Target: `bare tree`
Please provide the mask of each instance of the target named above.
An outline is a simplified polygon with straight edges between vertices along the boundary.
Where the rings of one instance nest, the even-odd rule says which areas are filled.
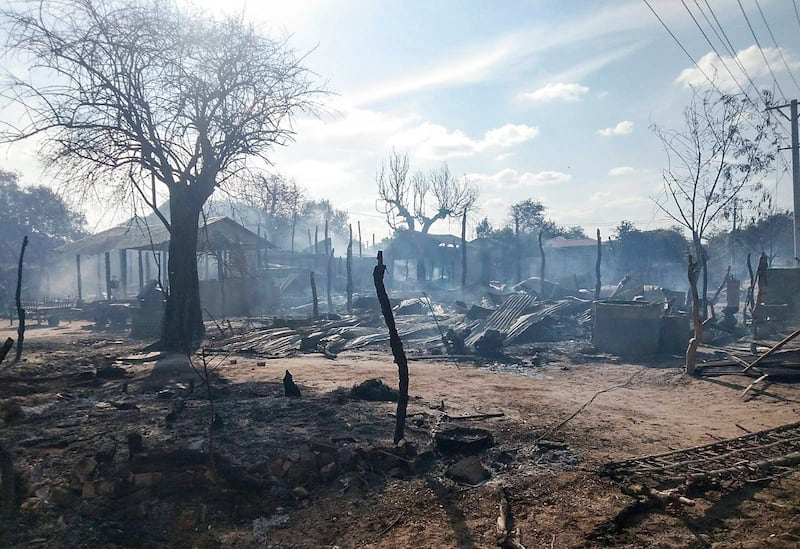
[[[30,62],[30,73],[24,78],[9,77],[4,94],[26,109],[21,125],[3,127],[2,141],[9,142],[36,136],[43,138],[42,155],[49,164],[83,189],[116,181],[117,188],[131,189],[143,197],[171,233],[168,271],[170,290],[162,333],[163,347],[183,350],[203,337],[196,256],[198,219],[201,209],[214,190],[248,167],[245,160],[256,156],[266,160],[273,146],[286,144],[294,136],[289,122],[295,113],[314,109],[317,89],[313,77],[285,42],[264,36],[240,17],[213,19],[177,5],[173,0],[140,3],[117,0],[24,0],[1,13],[8,40],[7,47]],[[166,186],[170,199],[170,220],[158,210],[155,198],[158,185]]]
[[[450,217],[460,217],[466,211],[472,208],[479,194],[478,188],[466,178],[454,178],[446,164],[426,172],[416,171],[409,177],[409,162],[408,155],[393,151],[378,173],[376,179],[379,197],[377,207],[378,211],[384,214],[390,227],[394,230],[405,228],[412,232],[418,227],[421,234],[428,234],[432,225],[437,221]]]
[[[703,269],[703,279],[701,313],[705,319],[706,298],[708,285],[707,256],[702,243],[708,231],[735,198],[744,192],[760,188],[759,176],[765,173],[774,159],[774,143],[769,140],[771,125],[770,121],[750,108],[750,102],[743,96],[719,94],[709,88],[703,91],[695,90],[689,104],[684,110],[685,127],[678,130],[665,129],[654,124],[650,128],[661,141],[667,155],[668,166],[663,170],[664,192],[655,202],[663,212],[690,232],[694,253]]]
[[[258,172],[248,179],[238,197],[241,201],[253,206],[259,211],[262,222],[269,237],[276,240],[287,235],[291,229],[292,221],[299,212],[304,200],[304,191],[295,182],[278,173],[268,173]]]
[[[393,230],[406,229],[414,236],[416,228],[422,236],[428,234],[433,224],[438,221],[449,217],[460,218],[473,208],[479,194],[478,187],[466,177],[459,179],[454,177],[446,164],[427,172],[417,171],[409,176],[410,164],[407,154],[400,154],[393,150],[387,162],[383,163],[376,177],[379,197],[376,208],[386,216],[387,223]],[[421,252],[417,264],[417,279],[425,279],[425,267]]]

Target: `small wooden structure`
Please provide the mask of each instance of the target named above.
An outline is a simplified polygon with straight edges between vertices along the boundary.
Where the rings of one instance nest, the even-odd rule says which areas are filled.
[[[129,271],[128,266],[129,253],[134,252],[138,262],[138,291],[142,290],[147,280],[151,279],[151,257],[158,267],[166,264],[171,234],[161,223],[149,224],[141,219],[133,219],[125,224],[111,228],[57,248],[56,252],[75,255],[77,272],[76,283],[78,300],[83,300],[83,290],[81,266],[81,256],[104,255],[106,299],[112,299],[115,293],[123,298],[128,296]],[[210,255],[217,258],[219,279],[225,278],[223,265],[233,250],[254,252],[259,258],[264,250],[277,248],[273,244],[228,217],[222,216],[207,219],[198,229],[198,254]],[[111,275],[111,252],[119,253],[119,280]],[[166,287],[168,282],[165,268],[157,268],[161,284]]]

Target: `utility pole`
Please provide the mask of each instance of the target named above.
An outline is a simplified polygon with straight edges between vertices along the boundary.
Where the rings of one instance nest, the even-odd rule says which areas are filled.
[[[800,227],[800,147],[798,135],[798,99],[793,99],[790,103],[767,108],[767,110],[776,110],[790,122],[791,130],[792,171],[793,191],[793,199],[794,253],[795,261],[800,261]],[[791,108],[789,117],[782,110],[787,107]]]

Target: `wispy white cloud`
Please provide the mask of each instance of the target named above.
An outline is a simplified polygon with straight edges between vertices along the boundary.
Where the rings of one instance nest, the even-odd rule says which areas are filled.
[[[634,132],[634,123],[628,120],[624,120],[612,127],[604,128],[597,131],[597,134],[605,137],[616,136],[628,135]]]
[[[628,166],[621,166],[612,168],[609,172],[609,176],[616,177],[622,176],[629,175],[635,172],[635,168]]]
[[[424,159],[441,160],[450,158],[471,156],[488,149],[500,147],[504,148],[533,139],[539,134],[539,128],[534,126],[509,124],[487,131],[482,139],[473,139],[461,130],[450,130],[443,126],[429,122],[425,122],[398,133],[389,140],[395,148],[411,151],[412,156]]]
[[[525,172],[521,173],[514,169],[508,168],[492,174],[473,173],[468,175],[469,178],[480,185],[492,185],[499,189],[510,189],[531,188],[565,184],[571,180],[571,175],[563,172],[548,170],[537,172]]]
[[[444,86],[480,82],[498,75],[501,71],[544,52],[600,39],[609,34],[622,35],[626,32],[654,26],[658,24],[652,17],[648,17],[642,4],[628,1],[599,10],[589,9],[563,23],[536,26],[500,36],[469,50],[456,53],[434,65],[393,77],[358,92],[346,95],[356,105],[362,105],[423,90]],[[569,82],[579,80],[612,62],[622,59],[641,47],[642,43],[638,41],[600,54],[551,76],[551,82]],[[658,9],[662,16],[673,22],[672,16],[678,11],[668,2],[662,2]]]
[[[511,37],[505,37],[490,46],[482,54],[468,53],[458,59],[445,61],[438,65],[415,73],[408,74],[382,82],[362,92],[347,96],[354,105],[362,105],[412,92],[419,91],[444,85],[463,84],[481,81],[490,74],[490,70],[501,61],[509,57],[515,49],[515,40]]]
[[[775,73],[786,71],[781,58],[782,54],[790,68],[795,69],[800,68],[800,62],[787,48],[763,48],[763,57],[757,45],[753,45],[745,49],[738,51],[735,59],[730,56],[720,56],[711,51],[699,59],[696,67],[692,67],[682,70],[675,81],[682,84],[686,87],[709,84],[707,77],[713,79],[715,84],[723,91],[728,92],[740,91],[739,85],[747,89],[749,82],[745,73],[749,74],[751,78],[756,79],[770,75],[769,67],[764,63],[764,56]]]
[[[554,82],[556,83],[549,83],[542,87],[530,92],[525,92],[521,94],[521,98],[537,103],[544,103],[556,101],[576,102],[582,100],[585,95],[590,91],[589,87],[576,83]]]

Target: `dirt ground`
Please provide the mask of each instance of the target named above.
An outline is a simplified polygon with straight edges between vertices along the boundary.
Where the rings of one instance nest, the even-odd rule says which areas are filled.
[[[10,448],[18,474],[17,493],[21,506],[15,517],[2,519],[2,547],[498,547],[496,527],[501,490],[507,496],[517,541],[526,547],[800,547],[800,475],[797,471],[775,478],[706,492],[694,507],[656,508],[613,522],[632,499],[598,472],[605,462],[704,444],[800,420],[800,394],[796,385],[772,384],[743,401],[739,395],[751,380],[739,376],[695,380],[682,374],[679,359],[633,364],[579,351],[588,343],[579,341],[548,345],[537,367],[431,359],[412,360],[406,446],[397,450],[392,443],[395,403],[354,400],[348,392],[353,385],[375,377],[395,387],[398,373],[387,349],[342,353],[333,361],[315,353],[277,360],[209,353],[214,414],[201,381],[181,357],[139,355],[147,342],[126,340],[124,333],[93,332],[88,325],[77,322],[55,328],[32,327],[26,334],[24,362],[0,367],[0,441]],[[491,478],[473,484],[451,480],[448,468],[462,457],[432,451],[432,434],[454,426],[488,429],[494,444],[477,455]],[[302,392],[301,399],[284,398],[281,380],[288,369]],[[144,458],[129,456],[130,436],[141,437]],[[457,419],[478,414],[503,414],[494,418]],[[12,329],[1,329],[0,338],[17,337]],[[596,395],[595,399],[565,424],[559,425]],[[214,464],[198,457],[216,455]]]

